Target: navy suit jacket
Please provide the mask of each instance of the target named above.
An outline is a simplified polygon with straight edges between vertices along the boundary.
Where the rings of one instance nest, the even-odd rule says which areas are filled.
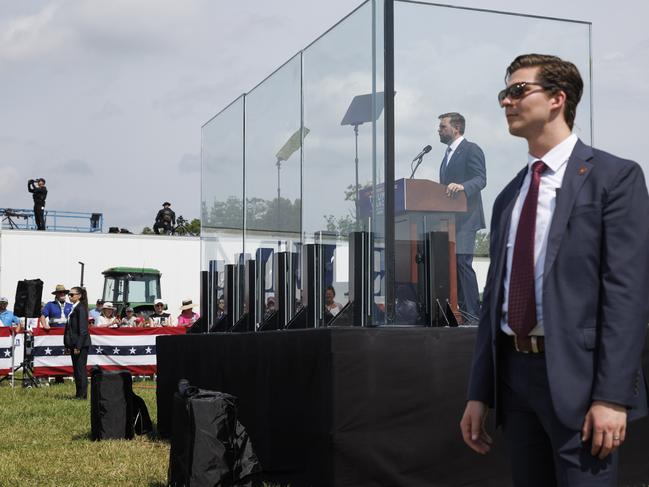
[[[464,139],[452,154],[451,158],[446,167],[440,167],[440,183],[447,185],[451,183],[463,184],[467,200],[467,213],[456,214],[456,253],[466,253],[473,254],[476,231],[485,227],[485,221],[480,191],[486,186],[486,170],[484,153],[477,144]]]
[[[592,148],[578,141],[568,161],[561,189],[557,191],[556,204],[549,232],[543,279],[543,319],[545,332],[546,364],[551,394],[556,414],[565,425],[575,430],[580,430],[587,411],[594,400],[601,400],[627,406],[629,421],[647,414],[647,390],[641,366],[641,357],[649,316],[649,198],[642,169],[635,163]],[[496,422],[500,424],[498,378],[498,354],[506,247],[512,210],[526,172],[527,166],[508,184],[495,201],[491,225],[490,262],[475,350],[468,397],[496,407]]]

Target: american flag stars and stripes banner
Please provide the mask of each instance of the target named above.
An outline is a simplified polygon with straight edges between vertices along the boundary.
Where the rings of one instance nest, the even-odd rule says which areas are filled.
[[[168,335],[185,334],[185,327],[157,327],[155,328],[90,328],[91,344],[89,349],[87,366],[89,370],[96,365],[105,370],[124,370],[136,375],[148,375],[156,373],[156,337],[160,335]],[[72,375],[72,364],[70,356],[65,354],[65,349],[63,345],[63,329],[52,329],[48,330],[34,329],[33,368],[35,376],[66,375]]]
[[[12,361],[12,340],[13,340],[10,327],[0,326],[0,377],[7,375],[11,371]]]

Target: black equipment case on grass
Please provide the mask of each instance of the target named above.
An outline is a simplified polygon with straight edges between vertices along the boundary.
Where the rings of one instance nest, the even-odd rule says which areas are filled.
[[[91,435],[93,440],[114,439],[133,439],[134,433],[144,434],[152,431],[152,423],[145,403],[142,398],[133,393],[132,386],[132,377],[130,373],[125,371],[113,372],[104,372],[97,367],[92,370],[91,395]]]
[[[236,398],[228,394],[189,387],[185,381],[181,381],[180,391],[174,395],[172,430],[168,482],[169,487],[210,487],[231,485],[250,475],[261,471],[261,466],[253,450],[251,442],[245,429],[237,420]]]

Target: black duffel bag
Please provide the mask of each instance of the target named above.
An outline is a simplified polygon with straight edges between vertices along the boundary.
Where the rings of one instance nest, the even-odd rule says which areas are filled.
[[[245,429],[237,420],[236,398],[228,394],[191,387],[181,380],[180,391],[174,395],[174,403],[168,481],[169,487],[219,487],[231,485],[250,475],[261,472],[261,466],[253,450],[252,444]]]
[[[113,372],[105,372],[96,366],[91,372],[91,436],[93,440],[116,439],[133,439],[134,433],[144,434],[152,431],[152,423],[144,400],[134,393],[132,387],[132,377],[130,373],[125,371]]]

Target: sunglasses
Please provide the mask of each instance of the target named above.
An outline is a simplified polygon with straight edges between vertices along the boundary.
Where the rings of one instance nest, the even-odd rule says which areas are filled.
[[[67,294],[69,295],[68,296],[80,295],[78,294],[80,293],[75,293],[71,292]]]
[[[506,97],[512,100],[517,100],[521,99],[527,95],[533,93],[526,91],[526,86],[539,86],[546,90],[551,89],[553,86],[547,84],[535,82],[519,82],[511,85],[502,90],[498,94],[498,101],[500,105]]]

